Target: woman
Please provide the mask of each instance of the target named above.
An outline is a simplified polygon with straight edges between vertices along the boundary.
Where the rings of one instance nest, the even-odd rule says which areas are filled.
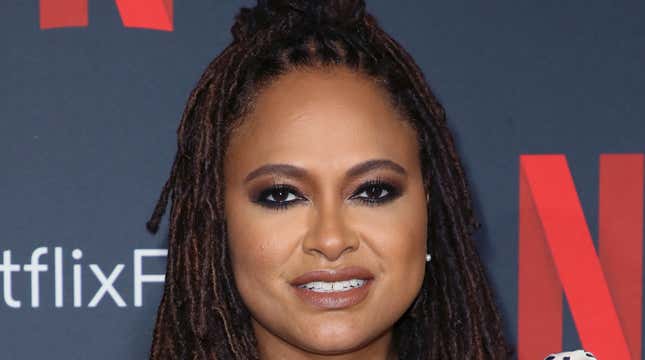
[[[171,172],[147,227],[155,233],[171,193],[172,197],[166,282],[154,332],[150,359],[507,359],[513,351],[504,338],[502,320],[470,234],[478,225],[474,217],[466,180],[446,123],[445,112],[426,84],[423,74],[408,53],[380,28],[361,0],[260,0],[255,8],[242,8],[232,28],[234,41],[209,65],[190,97],[178,129],[178,149]]]

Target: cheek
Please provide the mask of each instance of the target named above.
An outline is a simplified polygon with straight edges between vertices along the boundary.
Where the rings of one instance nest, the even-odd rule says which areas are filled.
[[[416,200],[405,199],[386,211],[379,213],[373,213],[364,217],[369,222],[365,228],[370,228],[369,237],[373,237],[379,252],[381,256],[393,265],[397,264],[404,266],[410,262],[414,263],[419,259],[424,259],[427,236],[427,212],[425,205]]]
[[[268,296],[272,286],[278,286],[287,282],[285,275],[289,259],[293,256],[301,230],[298,225],[302,223],[298,218],[298,211],[291,210],[288,215],[281,213],[277,214],[254,206],[245,206],[244,209],[232,213],[227,220],[227,229],[232,266],[236,284],[243,298],[249,301],[257,301]]]
[[[260,221],[245,221],[245,219],[233,219],[228,225],[228,237],[231,254],[231,259],[236,280],[244,285],[245,282],[256,280],[259,281],[258,277],[263,277],[268,275],[267,270],[275,269],[280,262],[281,254],[284,252],[279,248],[284,244],[277,240],[278,234],[275,232],[266,230],[267,227]]]
[[[425,260],[427,236],[427,211],[424,205],[416,204],[407,204],[389,212],[387,217],[371,219],[373,228],[378,231],[373,231],[374,245],[382,260],[385,267],[384,271],[391,280],[397,282],[397,287],[407,295],[414,296],[421,286],[425,272]]]

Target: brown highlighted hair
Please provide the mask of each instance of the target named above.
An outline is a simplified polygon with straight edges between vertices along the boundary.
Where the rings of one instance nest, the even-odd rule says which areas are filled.
[[[258,0],[256,7],[241,9],[231,30],[234,39],[207,67],[188,99],[177,133],[177,150],[170,174],[147,226],[150,232],[155,233],[169,201],[171,201],[167,266],[164,292],[158,310],[150,356],[152,360],[171,359],[259,359],[249,313],[243,304],[235,285],[228,251],[223,199],[223,161],[230,132],[252,107],[254,98],[263,87],[278,76],[296,68],[345,66],[374,80],[387,91],[393,103],[416,130],[424,184],[430,195],[427,248],[434,258],[428,263],[422,289],[412,305],[395,325],[393,338],[399,359],[510,359],[513,350],[504,337],[502,319],[471,236],[479,226],[474,216],[466,178],[446,122],[445,111],[431,91],[421,70],[408,53],[379,26],[375,18],[365,10],[365,0]]]

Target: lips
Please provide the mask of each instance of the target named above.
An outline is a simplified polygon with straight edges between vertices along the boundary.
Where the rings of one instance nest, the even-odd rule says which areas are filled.
[[[374,278],[374,276],[370,271],[365,268],[357,266],[352,266],[336,270],[332,269],[328,270],[318,270],[305,273],[292,280],[290,283],[293,286],[299,286],[310,282],[317,281],[332,282],[356,279],[369,280]]]

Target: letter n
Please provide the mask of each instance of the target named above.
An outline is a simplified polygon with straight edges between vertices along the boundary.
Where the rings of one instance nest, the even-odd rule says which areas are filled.
[[[119,12],[124,26],[127,27],[169,31],[173,31],[173,0],[115,0]],[[88,25],[88,0],[40,0],[40,29],[46,29],[68,27],[84,27]]]
[[[87,0],[40,0],[40,28],[43,29],[59,28],[64,27],[86,27],[88,24],[88,4]]]
[[[643,184],[644,158],[642,154],[602,154],[600,160],[599,195],[599,257],[596,253],[593,243],[566,159],[564,155],[520,155],[519,195],[518,352],[520,360],[540,359],[549,353],[563,351],[562,346],[562,295],[564,291],[583,348],[594,353],[598,359],[641,359],[643,200]]]

